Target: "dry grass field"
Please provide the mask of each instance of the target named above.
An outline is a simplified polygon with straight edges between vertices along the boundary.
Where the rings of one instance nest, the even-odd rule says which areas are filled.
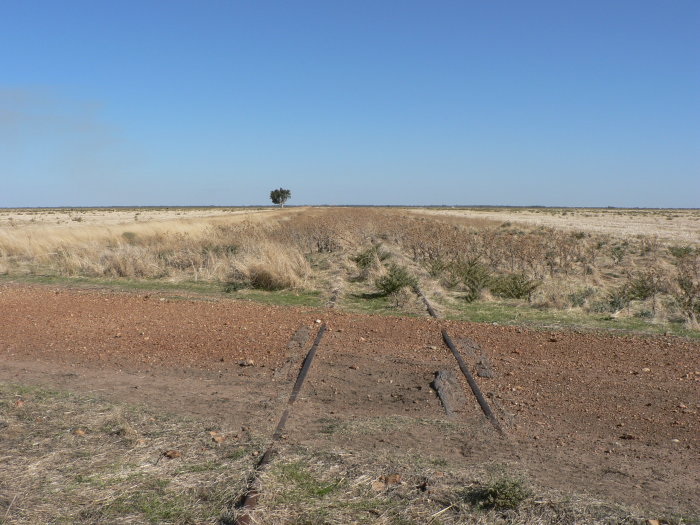
[[[439,216],[451,216],[471,218],[484,218],[503,222],[508,221],[530,226],[548,227],[570,231],[583,231],[607,234],[618,237],[651,236],[667,242],[700,245],[700,209],[641,209],[559,208],[492,208],[440,209],[423,209],[419,212]]]
[[[4,210],[0,215],[0,274],[15,278],[110,279],[124,285],[172,283],[258,297],[284,302],[290,293],[304,300],[321,300],[335,291],[342,309],[419,315],[422,310],[409,288],[418,283],[445,316],[478,321],[574,325],[679,333],[697,330],[699,301],[700,212],[696,210],[489,209],[361,208],[205,209],[162,209]]]

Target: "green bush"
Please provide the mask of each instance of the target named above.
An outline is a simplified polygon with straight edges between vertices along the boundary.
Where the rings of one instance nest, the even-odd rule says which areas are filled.
[[[539,286],[539,282],[531,279],[522,273],[514,273],[495,277],[490,280],[489,289],[496,295],[505,298],[514,298],[518,299],[529,298],[533,291]]]
[[[616,312],[628,306],[631,300],[629,287],[624,285],[614,289],[608,293],[606,303],[608,307],[608,311]]]
[[[670,246],[668,249],[672,256],[679,259],[685,258],[690,256],[694,254],[695,250],[692,246]]]
[[[586,300],[595,294],[595,289],[590,287],[582,289],[568,295],[568,300],[572,307],[584,307]]]
[[[464,500],[477,508],[501,510],[517,509],[525,500],[531,496],[531,492],[525,485],[522,479],[509,477],[503,474],[501,476],[488,482],[487,484],[468,490],[464,494]]]
[[[388,295],[406,287],[413,287],[417,286],[418,282],[416,278],[410,274],[406,268],[393,264],[389,268],[388,273],[375,281],[375,285],[380,289],[383,295]]]
[[[489,286],[491,282],[491,273],[486,267],[477,261],[461,261],[452,265],[450,271],[464,286],[467,292],[465,298],[467,302],[472,302],[479,298],[483,289]]]
[[[353,257],[353,260],[361,270],[366,270],[378,265],[378,263],[384,261],[389,257],[389,253],[381,250],[381,244],[375,244]]]

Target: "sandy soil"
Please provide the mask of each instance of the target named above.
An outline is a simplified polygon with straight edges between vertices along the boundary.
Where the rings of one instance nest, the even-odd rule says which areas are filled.
[[[566,332],[535,332],[517,328],[413,318],[363,316],[332,311],[270,306],[229,300],[175,299],[162,295],[7,284],[0,287],[0,381],[45,385],[74,391],[99,393],[116,400],[141,403],[183,414],[209,417],[271,433],[285,403],[298,365],[307,347],[287,343],[304,326],[312,337],[322,319],[329,327],[287,430],[287,441],[328,447],[329,435],[320,433],[324,426],[402,418],[398,430],[389,424],[358,433],[332,435],[332,446],[360,455],[365,450],[401,450],[473,463],[501,462],[515,467],[541,486],[557,490],[581,492],[606,501],[627,504],[661,512],[700,513],[698,394],[700,343],[672,338],[637,338]],[[499,437],[486,422],[470,393],[456,418],[470,429],[462,436],[441,437],[440,429],[423,423],[427,419],[448,421],[430,383],[438,369],[458,370],[441,341],[439,327],[447,327],[455,339],[471,338],[479,343],[492,361],[496,377],[478,379],[506,428],[506,437]]]

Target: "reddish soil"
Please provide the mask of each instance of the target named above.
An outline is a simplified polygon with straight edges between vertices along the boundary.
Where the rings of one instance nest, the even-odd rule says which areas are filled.
[[[331,436],[334,445],[349,450],[410,448],[416,453],[475,463],[500,462],[512,464],[541,486],[559,490],[583,492],[606,501],[634,505],[652,511],[697,515],[700,511],[698,395],[700,343],[675,338],[614,336],[588,333],[530,331],[519,328],[415,318],[364,316],[333,311],[271,306],[227,300],[175,299],[162,295],[7,284],[0,286],[0,380],[99,394],[114,400],[143,403],[174,412],[247,426],[265,434],[272,431],[286,401],[298,364],[309,345],[288,348],[289,340],[301,326],[309,327],[312,337],[322,319],[329,327],[287,429],[288,440],[310,446],[329,441],[318,432],[330,421],[339,423],[366,418],[401,416],[423,421],[447,419],[430,383],[438,369],[457,370],[455,362],[440,339],[440,327],[447,327],[454,340],[468,337],[479,343],[492,362],[496,377],[477,379],[506,428],[506,438],[499,437],[485,420],[470,392],[456,417],[468,430],[465,435],[442,440],[437,427],[421,423],[394,431]]]

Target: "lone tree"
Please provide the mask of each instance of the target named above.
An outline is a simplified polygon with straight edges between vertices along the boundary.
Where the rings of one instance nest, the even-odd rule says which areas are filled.
[[[283,207],[285,203],[291,196],[291,191],[287,189],[280,188],[270,191],[270,198],[273,203],[279,205]]]

